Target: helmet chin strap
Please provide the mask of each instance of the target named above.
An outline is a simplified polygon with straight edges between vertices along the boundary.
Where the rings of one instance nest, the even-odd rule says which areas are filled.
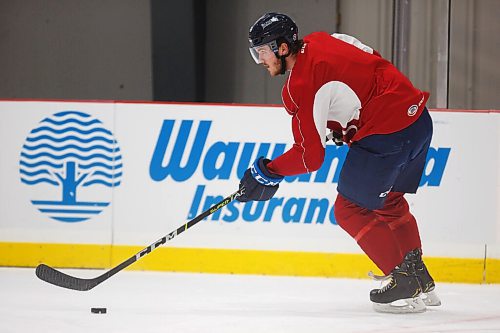
[[[279,74],[284,75],[286,71],[286,57],[287,57],[291,54],[288,52],[287,54],[283,55],[277,55],[277,58],[281,60],[281,69]]]

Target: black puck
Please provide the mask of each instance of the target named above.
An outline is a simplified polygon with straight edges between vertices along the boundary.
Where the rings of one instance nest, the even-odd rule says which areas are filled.
[[[107,309],[105,308],[91,308],[91,313],[101,314],[105,314],[107,313]]]

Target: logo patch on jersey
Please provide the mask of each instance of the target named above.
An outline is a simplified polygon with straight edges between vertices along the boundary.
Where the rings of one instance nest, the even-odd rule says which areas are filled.
[[[410,106],[407,112],[408,116],[413,116],[417,113],[418,109],[418,106],[417,105],[413,105],[411,106]]]

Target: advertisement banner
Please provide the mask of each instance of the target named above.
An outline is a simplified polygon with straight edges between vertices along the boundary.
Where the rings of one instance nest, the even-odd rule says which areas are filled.
[[[0,138],[3,148],[0,153],[0,242],[124,245],[144,246],[172,231],[236,190],[243,173],[257,157],[264,156],[272,159],[289,149],[293,142],[290,117],[281,107],[265,106],[109,102],[24,102],[2,101],[1,106]],[[499,113],[433,111],[434,135],[418,193],[406,196],[419,225],[426,254],[439,257],[485,258],[485,251],[499,259],[500,227],[499,208]],[[285,179],[275,197],[266,202],[232,203],[213,214],[184,235],[173,240],[169,245],[178,248],[230,249],[338,253],[361,253],[357,245],[336,223],[333,207],[340,171],[349,147],[327,144],[325,161],[318,171]]]

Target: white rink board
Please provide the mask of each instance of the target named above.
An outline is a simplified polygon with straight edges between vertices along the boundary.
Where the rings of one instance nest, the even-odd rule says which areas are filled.
[[[227,196],[237,189],[241,172],[256,158],[258,149],[269,147],[269,158],[274,149],[289,148],[292,138],[290,127],[291,119],[285,111],[278,107],[240,106],[236,105],[63,102],[0,102],[1,121],[0,132],[3,148],[0,152],[0,242],[22,242],[135,245],[143,246],[166,234],[201,212],[207,196]],[[435,156],[427,165],[426,182],[417,195],[406,196],[419,223],[426,254],[436,256],[483,258],[486,243],[489,257],[500,258],[499,169],[500,146],[499,141],[500,113],[450,112],[430,112],[434,122],[434,136],[431,146]],[[332,208],[336,195],[334,174],[340,170],[335,159],[331,166],[311,175],[309,181],[283,182],[277,194],[274,209],[269,208],[270,203],[248,206],[237,203],[199,224],[187,233],[172,240],[171,246],[197,248],[242,249],[361,253],[354,241],[334,223]],[[110,203],[99,213],[83,222],[69,223],[57,221],[37,209],[30,200],[59,200],[63,187],[43,183],[30,185],[20,182],[20,154],[30,132],[39,126],[43,119],[68,110],[80,111],[99,121],[117,140],[122,159],[121,181],[118,186],[109,187],[98,184],[86,187],[77,187],[77,201]],[[317,221],[317,215],[307,216],[311,202],[328,203],[325,217]],[[342,156],[348,149],[329,146],[330,153]],[[55,178],[53,169],[48,177]]]

